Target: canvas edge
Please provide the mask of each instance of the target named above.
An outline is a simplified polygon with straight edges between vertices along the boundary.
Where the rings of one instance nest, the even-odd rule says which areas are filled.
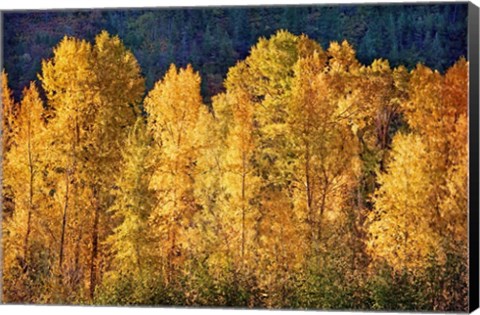
[[[4,304],[3,297],[3,265],[4,261],[3,256],[3,141],[0,141],[0,191],[2,192],[0,198],[0,305]],[[0,72],[3,68],[4,38],[3,33],[3,19],[4,11],[0,9]],[[3,121],[3,103],[0,107],[0,121]],[[2,128],[3,124],[0,124],[0,139],[3,139],[3,132]],[[1,102],[1,94],[3,92],[0,88],[0,104]]]
[[[479,8],[470,1],[468,12],[468,49],[469,71],[469,172],[469,239],[469,312],[472,312],[479,307],[479,186],[478,182],[479,174]]]

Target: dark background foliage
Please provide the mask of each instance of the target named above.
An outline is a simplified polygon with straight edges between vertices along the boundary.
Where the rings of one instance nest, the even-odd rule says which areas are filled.
[[[389,59],[393,66],[401,64],[412,67],[419,61],[442,72],[461,56],[466,56],[467,40],[467,4],[454,4],[424,5],[348,5],[326,6],[321,5],[299,6],[218,7],[200,8],[107,10],[14,12],[4,13],[4,67],[9,74],[12,87],[17,98],[30,80],[36,79],[35,75],[40,69],[41,60],[52,56],[52,48],[65,34],[90,40],[103,29],[118,35],[134,53],[141,65],[147,80],[147,88],[151,88],[154,82],[163,76],[170,63],[183,66],[190,62],[201,74],[203,82],[202,88],[206,101],[223,89],[222,85],[227,69],[245,57],[260,36],[269,36],[279,29],[286,29],[297,35],[303,33],[327,47],[330,41],[347,40],[353,44],[362,63],[369,64],[375,57]]]

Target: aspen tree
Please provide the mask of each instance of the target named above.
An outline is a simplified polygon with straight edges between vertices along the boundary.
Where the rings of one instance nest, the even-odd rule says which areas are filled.
[[[90,297],[93,301],[98,277],[101,277],[103,270],[99,268],[99,264],[104,264],[104,257],[100,243],[105,239],[108,231],[108,219],[104,214],[113,202],[112,190],[115,185],[115,175],[119,170],[119,166],[121,159],[121,150],[128,134],[128,127],[133,125],[139,112],[139,104],[144,94],[145,84],[137,61],[131,51],[126,48],[118,36],[112,36],[103,30],[95,39],[95,43],[92,49],[92,66],[94,73],[93,91],[96,91],[93,100],[93,109],[95,114],[89,131],[90,135],[89,144],[86,149],[87,160],[86,167],[89,171],[88,181],[91,191],[90,206],[93,210],[93,222],[91,232],[90,281],[89,289]]]
[[[109,249],[107,253],[110,258],[110,268],[105,275],[102,284],[102,290],[110,295],[118,289],[127,284],[135,286],[130,296],[125,292],[118,292],[119,296],[109,296],[117,301],[135,299],[135,295],[141,298],[140,294],[144,293],[141,287],[148,277],[153,277],[152,271],[155,263],[150,257],[151,247],[148,226],[148,219],[154,203],[153,192],[148,188],[151,172],[147,165],[147,159],[150,147],[150,138],[147,133],[144,118],[140,117],[130,131],[122,151],[122,167],[116,178],[115,201],[108,211],[116,224],[106,241]]]
[[[292,236],[299,221],[298,214],[292,211],[290,186],[293,168],[292,139],[287,121],[289,114],[287,106],[292,83],[294,65],[299,58],[321,50],[320,46],[305,36],[295,36],[286,31],[279,31],[269,39],[261,38],[251,51],[248,57],[229,70],[225,84],[228,93],[232,94],[242,92],[251,105],[244,102],[232,102],[233,108],[251,106],[253,110],[251,114],[252,125],[251,134],[253,145],[249,164],[253,166],[252,173],[258,180],[253,187],[258,191],[254,204],[253,229],[252,241],[255,249],[253,253],[256,269],[266,268],[267,264],[273,268],[268,274],[256,272],[257,282],[262,290],[269,290],[272,294],[266,293],[268,303],[276,303],[282,299],[282,294],[274,296],[274,283],[281,284],[281,291],[285,293],[287,270],[294,265],[289,256],[293,252],[285,248],[286,243],[299,249],[299,239]],[[239,150],[241,142],[236,143],[231,141],[229,150]]]
[[[294,177],[297,189],[302,192],[305,197],[295,196],[301,200],[295,200],[296,204],[303,205],[307,211],[302,211],[304,220],[309,226],[308,238],[318,254],[323,229],[328,226],[321,222],[326,218],[338,218],[342,209],[347,203],[349,193],[356,183],[356,178],[358,171],[358,152],[356,140],[347,122],[338,114],[339,103],[338,96],[330,85],[328,75],[325,71],[325,58],[315,52],[312,56],[300,59],[295,68],[295,75],[292,93],[290,123],[295,136],[295,147],[297,151],[296,169]]]
[[[183,69],[178,69],[172,64],[163,79],[157,82],[146,98],[144,103],[148,116],[147,130],[153,138],[151,156],[154,166],[150,189],[154,190],[158,205],[153,209],[152,218],[158,238],[160,257],[167,259],[163,263],[165,280],[169,283],[173,280],[188,252],[188,246],[185,242],[186,233],[194,215],[199,210],[193,191],[197,169],[196,163],[201,145],[200,139],[203,135],[198,133],[201,116],[207,115],[206,108],[202,103],[200,92],[200,77],[190,65]]]
[[[2,153],[4,157],[8,151],[9,152],[13,142],[15,141],[16,128],[19,128],[15,124],[16,115],[18,110],[18,106],[13,98],[13,94],[8,85],[8,76],[5,70],[3,70],[1,76],[1,83],[2,119]],[[6,218],[8,214],[12,214],[14,206],[14,197],[12,194],[11,187],[5,185],[5,181],[3,181],[2,186],[3,195],[2,206],[2,210],[4,214],[4,218]],[[2,177],[4,178],[12,174],[10,170],[11,161],[5,158],[2,160]]]
[[[13,93],[8,85],[8,75],[4,69],[1,75],[1,80],[2,114],[2,146],[3,152],[8,152],[13,142],[15,123],[15,119],[17,108],[17,106],[13,97]]]
[[[55,155],[57,171],[63,173],[65,178],[56,191],[65,197],[60,201],[63,209],[59,261],[60,273],[65,256],[66,240],[76,242],[70,246],[70,259],[74,261],[71,267],[75,273],[90,274],[89,297],[93,300],[98,277],[100,274],[98,256],[102,258],[100,244],[107,231],[105,212],[113,200],[112,191],[115,181],[114,175],[118,170],[118,163],[121,159],[120,151],[127,134],[128,126],[134,123],[138,111],[137,106],[143,95],[144,81],[140,74],[140,69],[132,53],[126,49],[118,37],[103,32],[96,37],[94,46],[84,41],[66,37],[55,49],[53,58],[43,63],[41,79],[50,105],[55,113],[49,124],[49,132],[63,133],[61,137],[52,142],[53,148],[59,153]],[[66,231],[70,226],[71,232]],[[69,224],[69,215],[72,219]]]
[[[395,136],[392,155],[386,172],[379,175],[380,186],[375,195],[375,210],[371,216],[370,231],[371,235],[369,245],[373,254],[384,258],[397,268],[425,268],[432,253],[443,264],[449,253],[456,252],[465,256],[467,199],[466,153],[467,147],[467,75],[468,63],[462,58],[443,75],[422,65],[412,71],[409,83],[409,97],[402,105],[403,112],[411,130],[411,134]],[[396,250],[386,250],[388,240],[397,242]]]
[[[33,255],[31,252],[33,239],[42,240],[41,218],[44,214],[39,206],[43,204],[42,182],[41,178],[42,168],[42,160],[46,149],[42,138],[45,126],[43,116],[44,108],[35,84],[31,82],[29,87],[24,89],[22,99],[15,122],[17,128],[14,139],[14,143],[5,154],[5,160],[9,161],[9,169],[4,175],[4,183],[10,187],[14,197],[15,209],[11,218],[4,223],[4,246],[5,280],[8,287],[20,285],[19,281],[25,280],[25,276],[34,269],[35,263],[32,259]],[[34,301],[35,296],[27,296],[26,301]]]
[[[92,55],[90,43],[66,36],[54,49],[53,58],[42,61],[42,72],[39,76],[50,107],[53,114],[48,124],[46,139],[50,148],[50,153],[47,157],[49,168],[47,176],[52,193],[52,198],[56,206],[55,210],[58,214],[58,267],[57,271],[61,282],[65,271],[76,270],[73,281],[80,283],[86,271],[86,238],[85,227],[88,223],[88,214],[86,216],[88,192],[84,184],[89,175],[85,167],[85,158],[82,153],[87,144],[89,125],[93,116],[91,112],[93,95],[92,83],[93,71],[91,64]],[[63,266],[68,260],[68,267]]]
[[[254,105],[244,88],[239,87],[216,97],[213,105],[220,124],[224,123],[229,126],[229,130],[225,132],[220,162],[221,166],[221,175],[222,195],[220,200],[221,204],[222,214],[219,218],[224,228],[230,231],[225,238],[225,244],[228,248],[228,255],[235,267],[236,271],[245,274],[250,271],[245,269],[245,265],[252,263],[255,244],[253,242],[254,223],[258,214],[258,203],[257,198],[259,179],[252,161],[255,148],[253,112],[254,114]],[[221,112],[227,106],[229,113]]]

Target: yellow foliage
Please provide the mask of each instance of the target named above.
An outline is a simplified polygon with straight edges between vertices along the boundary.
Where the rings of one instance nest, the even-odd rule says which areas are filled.
[[[378,181],[380,187],[375,196],[375,211],[371,213],[369,231],[371,235],[368,245],[372,254],[385,259],[394,266],[400,269],[420,267],[426,264],[432,250],[437,254],[441,254],[438,242],[439,236],[431,227],[431,223],[437,219],[435,211],[432,207],[432,201],[427,197],[431,194],[432,186],[428,168],[425,162],[427,156],[426,147],[419,136],[399,134],[394,138],[392,150],[392,159],[387,168],[387,173],[379,174]]]
[[[148,114],[147,128],[154,141],[153,148],[150,153],[150,159],[154,169],[149,188],[156,191],[157,205],[153,211],[151,219],[160,245],[161,254],[166,257],[168,273],[165,278],[169,279],[184,259],[190,247],[187,242],[187,231],[198,208],[193,191],[195,179],[198,175],[197,164],[197,159],[201,152],[204,140],[199,132],[207,121],[205,116],[209,115],[200,95],[200,75],[194,71],[190,65],[183,69],[178,69],[172,64],[164,78],[156,84],[145,100],[145,108]]]
[[[367,266],[379,267],[378,260],[396,269],[418,274],[431,266],[433,256],[443,269],[454,268],[445,262],[453,256],[467,258],[468,148],[468,62],[462,58],[444,74],[420,64],[410,72],[403,66],[392,68],[388,60],[379,59],[362,66],[350,42],[332,42],[326,50],[305,35],[297,36],[282,30],[267,38],[260,38],[247,57],[230,68],[224,83],[225,91],[213,97],[211,108],[202,102],[200,74],[189,65],[178,69],[173,63],[144,99],[145,81],[135,58],[118,37],[101,31],[93,43],[65,36],[54,49],[52,58],[43,61],[40,79],[47,104],[33,81],[24,91],[21,103],[16,105],[8,85],[6,72],[2,73],[4,176],[4,280],[9,291],[8,301],[65,303],[96,302],[111,298],[136,304],[145,301],[182,301],[187,304],[215,303],[275,307],[310,299],[311,281],[319,292],[327,293],[353,279],[363,286],[368,279]]]
[[[380,186],[375,195],[375,210],[370,217],[371,224],[369,229],[371,234],[369,246],[374,255],[384,258],[395,267],[420,268],[427,266],[429,255],[433,254],[444,262],[447,253],[455,252],[466,258],[467,238],[467,159],[467,77],[468,63],[462,58],[443,75],[420,64],[411,74],[408,88],[409,98],[402,103],[402,109],[412,131],[409,135],[401,134],[395,137],[390,161],[385,173],[379,175],[378,182]],[[393,250],[391,244],[396,244]]]

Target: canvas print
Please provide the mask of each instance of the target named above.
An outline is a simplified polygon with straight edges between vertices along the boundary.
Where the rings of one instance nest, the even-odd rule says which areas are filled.
[[[432,3],[424,4],[328,5],[3,11],[2,134],[2,291],[3,303],[31,304],[181,306],[350,310],[468,311],[469,301],[468,225],[468,108],[469,62],[467,53],[468,3]]]

